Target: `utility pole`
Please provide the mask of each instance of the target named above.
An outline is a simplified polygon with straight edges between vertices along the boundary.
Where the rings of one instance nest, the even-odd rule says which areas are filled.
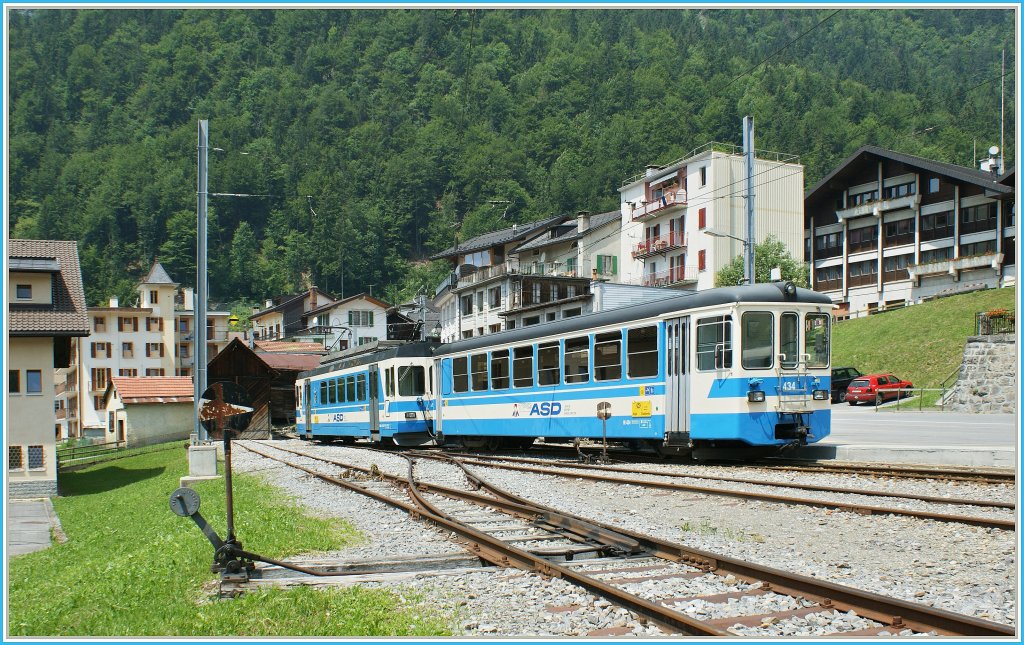
[[[755,240],[754,215],[754,191],[753,186],[754,164],[754,129],[752,116],[744,116],[743,121],[743,145],[745,161],[746,179],[746,213],[747,225],[745,251],[745,277],[748,285],[753,285],[755,281],[755,256],[754,252]]]
[[[208,189],[207,184],[208,120],[198,120],[198,198],[197,221],[197,262],[196,293],[194,307],[195,345],[194,393],[195,431],[200,441],[207,441],[207,433],[199,420],[200,398],[206,390],[207,372],[207,329],[206,325],[208,288],[207,267],[207,209]]]

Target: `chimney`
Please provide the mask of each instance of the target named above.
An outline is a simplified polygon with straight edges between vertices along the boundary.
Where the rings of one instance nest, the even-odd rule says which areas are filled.
[[[115,296],[111,296],[109,300],[109,306],[112,308],[118,308],[119,306],[119,302],[118,297]]]
[[[582,233],[590,229],[590,212],[585,210],[577,211],[577,223],[578,233]]]
[[[317,305],[317,291],[315,286],[311,286],[309,290],[310,310],[316,309]]]
[[[265,302],[265,309],[268,309],[273,307],[273,300],[268,298]]]

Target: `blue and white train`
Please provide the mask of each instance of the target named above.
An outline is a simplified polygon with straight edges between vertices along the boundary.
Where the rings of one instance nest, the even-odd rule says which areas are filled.
[[[830,432],[830,341],[832,304],[829,297],[782,282],[710,290],[445,344],[413,343],[303,373],[297,383],[297,429],[308,438],[351,440],[360,437],[410,446],[430,442],[474,448],[527,447],[540,437],[548,441],[569,441],[579,438],[601,439],[665,452],[692,453],[696,458],[757,456],[824,439]]]

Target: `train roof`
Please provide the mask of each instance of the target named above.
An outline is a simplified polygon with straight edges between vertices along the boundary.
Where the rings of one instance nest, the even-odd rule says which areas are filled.
[[[444,355],[472,350],[493,345],[510,344],[533,340],[539,337],[560,335],[572,332],[661,316],[671,313],[730,303],[796,303],[828,305],[830,311],[833,304],[828,296],[808,289],[796,288],[793,295],[787,295],[783,289],[788,283],[777,282],[716,288],[640,304],[594,313],[554,322],[495,333],[436,346],[434,355]]]
[[[331,362],[298,374],[297,378],[306,378],[329,372],[375,363],[392,358],[421,357],[432,357],[434,348],[440,343],[429,341],[419,341],[386,348]]]

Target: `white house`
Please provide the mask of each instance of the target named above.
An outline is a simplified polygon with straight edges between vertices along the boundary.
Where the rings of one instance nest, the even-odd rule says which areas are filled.
[[[129,447],[137,447],[179,439],[187,439],[194,428],[193,385],[191,377],[112,377],[104,395],[105,428],[108,442],[124,442]]]

